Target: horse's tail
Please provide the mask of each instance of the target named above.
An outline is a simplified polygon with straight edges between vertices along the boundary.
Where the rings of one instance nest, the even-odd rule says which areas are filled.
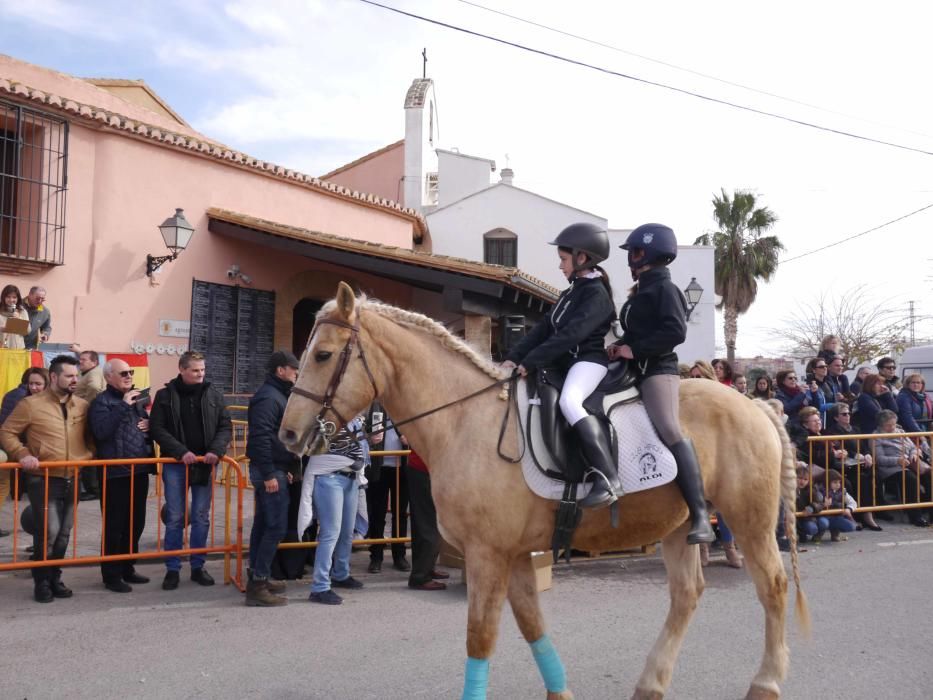
[[[770,420],[776,431],[782,448],[781,475],[781,499],[784,507],[785,533],[789,540],[793,579],[796,590],[796,602],[795,611],[797,620],[803,634],[809,639],[811,627],[811,622],[808,604],[800,583],[797,533],[796,526],[796,452],[783,423],[783,405],[774,406],[759,400],[754,401]]]

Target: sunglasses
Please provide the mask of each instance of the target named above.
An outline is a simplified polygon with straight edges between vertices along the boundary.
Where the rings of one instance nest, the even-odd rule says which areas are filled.
[[[813,367],[816,369],[823,369],[827,368],[827,365],[823,364],[825,365],[817,365]]]
[[[896,369],[896,365],[885,365],[887,366],[882,366],[881,369],[886,369],[894,370]]]
[[[134,371],[135,370],[131,369],[129,370],[121,371],[118,373],[120,377],[126,378],[134,376]]]

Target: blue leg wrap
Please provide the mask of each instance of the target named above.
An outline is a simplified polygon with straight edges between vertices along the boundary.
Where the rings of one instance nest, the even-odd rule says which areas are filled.
[[[558,693],[566,690],[566,675],[564,667],[557,651],[547,634],[544,634],[541,638],[530,644],[538,669],[548,691]]]
[[[489,669],[489,661],[486,659],[479,659],[468,657],[466,662],[464,686],[462,700],[486,700],[488,683]]]

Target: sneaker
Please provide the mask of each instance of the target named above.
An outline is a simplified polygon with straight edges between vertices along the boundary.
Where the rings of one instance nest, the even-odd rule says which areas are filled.
[[[346,579],[340,580],[332,580],[331,583],[332,587],[351,589],[360,589],[365,584],[349,575]]]
[[[180,576],[178,571],[170,570],[167,571],[162,584],[163,590],[174,590],[178,588]]]
[[[815,544],[821,543],[824,534],[823,532],[819,532],[813,535],[812,534],[810,541]],[[833,537],[833,541],[836,541],[835,537]]]
[[[318,603],[328,605],[342,605],[343,599],[331,589],[329,589],[318,593],[312,592],[309,597],[310,602]]]
[[[192,569],[191,574],[191,580],[202,586],[213,586],[215,582],[208,572],[203,568],[198,568],[196,569]]]

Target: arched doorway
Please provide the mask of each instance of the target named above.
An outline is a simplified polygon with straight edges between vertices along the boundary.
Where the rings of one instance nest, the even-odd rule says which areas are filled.
[[[325,303],[321,300],[306,297],[297,302],[293,308],[292,323],[293,332],[292,343],[293,351],[296,357],[300,358],[304,350],[313,327],[316,313]]]

